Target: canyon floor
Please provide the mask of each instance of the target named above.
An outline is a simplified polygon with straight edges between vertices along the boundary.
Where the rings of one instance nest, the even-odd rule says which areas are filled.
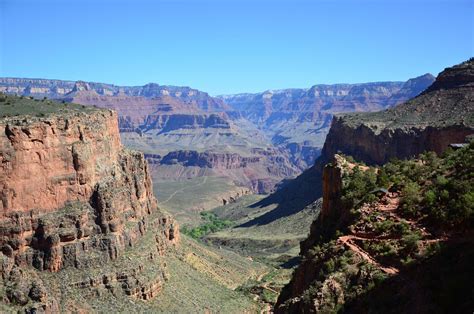
[[[277,204],[261,204],[269,195],[246,194],[226,178],[206,177],[176,180],[154,180],[154,192],[158,198],[161,209],[173,215],[182,227],[188,230],[198,229],[207,224],[206,214],[213,215],[220,221],[226,221],[230,224],[223,229],[207,233],[196,239],[186,233],[182,234],[182,250],[168,258],[170,276],[177,276],[179,280],[170,280],[156,301],[160,308],[168,310],[197,309],[229,313],[234,312],[268,310],[275,302],[281,290],[289,281],[294,268],[298,262],[299,243],[307,237],[311,223],[319,213],[320,203],[316,202],[297,213],[262,225],[250,223],[275,210]]]

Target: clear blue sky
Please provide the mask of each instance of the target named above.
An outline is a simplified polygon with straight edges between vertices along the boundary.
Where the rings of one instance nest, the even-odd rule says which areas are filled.
[[[126,1],[98,0],[0,0],[0,76],[46,78],[105,82],[121,85],[140,85],[150,82],[164,84],[189,86],[216,94],[259,91],[293,87],[307,87],[320,83],[357,82],[392,80],[403,80],[429,72],[436,74],[444,68],[462,61],[474,55],[474,9],[472,0],[305,0],[188,0],[150,1],[130,0]]]

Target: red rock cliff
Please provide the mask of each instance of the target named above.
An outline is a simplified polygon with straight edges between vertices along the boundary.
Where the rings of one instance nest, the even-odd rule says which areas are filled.
[[[0,137],[0,190],[2,194],[1,216],[13,211],[24,211],[35,209],[45,212],[57,209],[72,201],[90,201],[95,185],[106,177],[111,176],[117,166],[122,149],[118,133],[116,113],[109,111],[98,111],[92,115],[80,114],[65,118],[57,116],[34,121],[30,118],[11,118],[0,121],[0,127],[3,131]]]
[[[382,164],[395,157],[401,159],[414,157],[426,151],[434,151],[441,154],[451,143],[461,143],[465,141],[466,136],[474,133],[474,61],[471,59],[459,65],[446,69],[438,75],[437,79],[425,92],[409,101],[386,111],[366,113],[345,114],[334,118],[321,155],[327,161],[338,151],[370,164]]]
[[[149,260],[164,254],[179,241],[179,232],[176,223],[158,209],[147,164],[143,154],[126,149],[120,144],[117,114],[109,110],[86,109],[82,112],[54,113],[39,117],[27,116],[13,116],[0,119],[0,207],[0,255],[2,262],[1,273],[6,285],[13,287],[6,298],[13,304],[28,305],[27,288],[35,284],[29,277],[13,275],[21,269],[49,270],[55,272],[68,268],[83,269],[85,274],[103,272],[105,277],[118,278],[115,283],[125,294],[148,300],[160,290],[165,278],[164,269],[155,272],[156,276],[148,276],[146,281],[138,281],[141,272],[147,272],[147,267],[156,267]],[[153,241],[147,242],[146,249],[139,249],[146,254],[148,261],[144,265],[140,259],[133,261],[134,268],[129,271],[125,269],[119,274],[112,272],[108,266],[111,261],[121,259],[125,252],[133,249],[150,236]],[[59,308],[53,293],[45,288],[45,294],[49,294],[53,303],[44,304],[43,308],[53,311]],[[92,276],[87,282],[101,280]],[[105,286],[115,289],[111,283]]]

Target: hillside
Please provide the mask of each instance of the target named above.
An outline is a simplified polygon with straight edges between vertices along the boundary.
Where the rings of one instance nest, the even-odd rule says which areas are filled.
[[[410,158],[425,151],[433,151],[440,153],[451,143],[463,143],[466,137],[474,132],[474,63],[472,59],[459,65],[448,68],[439,74],[436,80],[425,92],[411,100],[393,108],[383,111],[371,113],[357,113],[345,114],[335,117],[322,152],[324,158],[329,158],[338,151],[369,163],[381,164],[388,161],[393,157],[402,158]]]
[[[380,312],[397,313],[404,312],[423,313],[453,311],[460,312],[469,311],[472,306],[472,283],[469,279],[474,273],[472,262],[474,255],[472,234],[474,223],[473,195],[474,142],[456,151],[448,151],[441,158],[432,153],[423,154],[418,160],[396,161],[377,168],[372,168],[354,163],[337,155],[333,162],[324,168],[323,183],[323,205],[319,218],[313,223],[309,237],[301,245],[301,257],[303,261],[294,274],[290,284],[285,287],[276,306],[276,312],[283,313],[330,311],[375,313]]]

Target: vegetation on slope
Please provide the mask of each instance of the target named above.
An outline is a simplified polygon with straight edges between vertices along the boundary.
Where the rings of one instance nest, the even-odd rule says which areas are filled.
[[[231,226],[232,222],[228,220],[223,220],[218,218],[214,213],[210,212],[200,212],[201,219],[205,222],[200,225],[196,227],[190,229],[185,226],[182,227],[181,230],[183,233],[195,239],[200,239],[206,235],[212,232],[216,232],[222,230]]]
[[[473,85],[474,79],[474,57],[460,64],[446,69],[439,74],[435,82],[426,90],[418,96],[402,104],[383,111],[362,113],[358,112],[339,115],[347,125],[356,127],[363,124],[371,128],[376,132],[380,132],[384,128],[394,129],[404,127],[422,126],[441,127],[460,125],[474,127]]]
[[[44,99],[35,99],[31,97],[18,96],[6,95],[0,92],[0,118],[4,118],[22,115],[28,115],[34,117],[44,117],[56,113],[67,114],[65,113],[84,112],[89,112],[97,109],[93,107],[68,103],[60,103],[56,101],[49,100],[45,97]]]
[[[474,273],[472,265],[472,228],[474,224],[474,142],[457,151],[449,150],[440,158],[433,153],[422,154],[418,160],[395,160],[380,168],[353,165],[344,170],[341,204],[346,214],[331,216],[323,221],[319,218],[313,225],[313,232],[303,245],[302,264],[296,271],[291,283],[285,288],[280,296],[277,311],[284,312],[317,311],[395,312],[401,310],[424,312],[472,308],[472,283],[460,276],[462,272],[471,278]],[[455,284],[449,277],[458,278],[459,285],[450,289],[443,287],[444,283]],[[411,282],[414,276],[420,279],[416,282]],[[385,302],[395,298],[397,302]],[[423,269],[426,265],[431,273]],[[424,276],[416,275],[423,272]]]

